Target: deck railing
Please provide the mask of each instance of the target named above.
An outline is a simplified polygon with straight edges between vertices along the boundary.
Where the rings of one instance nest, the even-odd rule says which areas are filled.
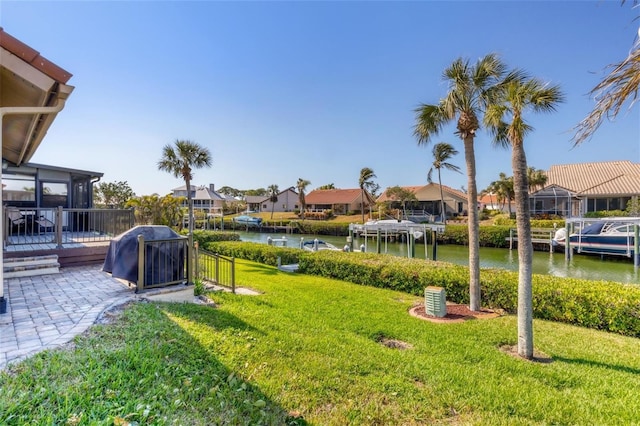
[[[4,242],[5,246],[25,244],[52,244],[59,248],[68,243],[84,243],[110,240],[115,236],[135,226],[134,219],[134,211],[130,209],[69,209],[60,207],[56,208],[20,208],[5,206],[3,215],[5,219],[3,231]]]

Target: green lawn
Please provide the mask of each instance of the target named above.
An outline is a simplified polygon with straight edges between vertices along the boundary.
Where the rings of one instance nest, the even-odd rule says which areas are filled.
[[[635,424],[640,418],[640,340],[541,320],[535,322],[535,348],[554,359],[550,364],[536,363],[514,358],[497,349],[504,344],[516,344],[516,322],[514,316],[454,324],[435,324],[409,316],[408,309],[419,300],[410,295],[309,276],[283,273],[262,264],[238,261],[237,280],[243,285],[265,292],[258,297],[216,293],[211,297],[220,304],[218,308],[187,304],[137,303],[128,308],[115,323],[93,327],[87,335],[77,338],[71,348],[42,353],[0,374],[0,424],[173,424],[196,425],[239,424],[389,425],[434,424],[577,424],[592,425]],[[401,340],[413,346],[405,350],[389,348],[379,342],[384,337]]]

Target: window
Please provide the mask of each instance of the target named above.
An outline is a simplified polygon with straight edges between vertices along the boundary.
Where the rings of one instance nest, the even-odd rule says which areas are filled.
[[[68,207],[68,183],[46,182],[41,182],[41,190],[42,198],[41,207],[47,207],[51,208],[60,206],[64,207]]]
[[[609,201],[609,206],[608,210],[620,210],[622,209],[620,205],[620,198],[611,198]]]
[[[35,176],[20,174],[3,174],[2,177],[3,192],[2,196],[3,202],[6,202],[11,205],[35,205],[36,198],[35,193]]]
[[[608,203],[608,199],[604,198],[600,198],[595,200],[596,202],[596,210],[594,211],[603,211],[607,210]]]

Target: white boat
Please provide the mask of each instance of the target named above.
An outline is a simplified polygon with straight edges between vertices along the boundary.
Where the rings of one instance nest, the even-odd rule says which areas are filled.
[[[335,251],[343,251],[337,247],[332,244],[322,240],[314,239],[315,240],[302,241],[301,246],[304,250],[315,252],[320,251],[326,250]]]
[[[605,218],[605,219],[594,221],[584,221],[583,226],[578,232],[572,233],[569,237],[570,246],[578,253],[585,253],[615,255],[621,255],[632,257],[635,251],[635,227],[640,221],[636,218]],[[567,242],[566,229],[562,228],[556,232],[552,242],[554,246],[564,247]]]

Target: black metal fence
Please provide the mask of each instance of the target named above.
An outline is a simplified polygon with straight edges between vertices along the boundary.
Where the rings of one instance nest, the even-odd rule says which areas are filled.
[[[196,245],[194,252],[194,262],[196,270],[195,275],[198,279],[231,288],[232,293],[235,293],[235,258],[231,257],[227,257],[217,254],[198,249]]]
[[[143,235],[138,235],[138,269],[137,292],[147,289],[167,286],[177,284],[184,284],[192,282],[190,272],[189,239],[185,237],[174,239],[170,239],[145,241]]]

